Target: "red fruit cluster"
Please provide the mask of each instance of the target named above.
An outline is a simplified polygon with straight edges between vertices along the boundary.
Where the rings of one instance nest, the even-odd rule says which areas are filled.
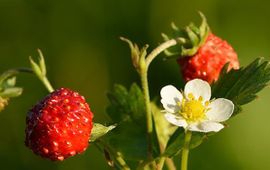
[[[239,63],[238,59],[237,54],[231,46],[227,42],[223,40],[211,33],[209,33],[206,42],[200,47],[195,55],[191,56],[182,57],[178,59],[178,64],[180,65],[182,74],[185,81],[188,81],[197,78],[202,79],[210,83],[217,80],[219,76],[221,70],[225,64],[229,62],[229,66],[228,69],[239,69]]]
[[[27,115],[26,122],[27,126],[25,131],[26,135],[25,143],[34,153],[46,158],[53,160],[63,160],[67,158],[76,154],[81,153],[86,150],[90,136],[93,124],[92,121],[93,115],[90,109],[83,96],[81,96],[77,93],[65,88],[60,88],[47,96],[30,110]]]

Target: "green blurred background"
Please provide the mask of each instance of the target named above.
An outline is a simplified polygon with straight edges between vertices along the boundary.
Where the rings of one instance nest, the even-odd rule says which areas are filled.
[[[28,55],[37,56],[36,48],[42,49],[47,61],[48,75],[54,87],[68,87],[78,91],[85,96],[95,114],[95,121],[104,123],[109,120],[104,111],[107,104],[106,91],[112,88],[113,83],[120,83],[128,86],[134,81],[139,81],[136,73],[132,68],[127,45],[119,40],[119,36],[125,36],[141,45],[149,43],[152,48],[162,41],[160,33],[170,31],[169,25],[173,21],[179,26],[183,26],[192,21],[201,21],[196,11],[201,10],[206,16],[213,32],[230,42],[238,53],[242,65],[246,65],[258,56],[263,56],[270,60],[270,1],[252,0],[206,0],[202,1],[188,0],[155,0],[150,1],[142,0],[78,0],[74,1],[62,0],[0,0],[0,72],[10,68],[25,66],[29,66]],[[191,152],[190,165],[190,170],[265,170],[270,169],[270,122],[269,106],[270,90],[268,86],[256,101],[244,107],[243,113],[229,121],[230,127],[213,136],[205,143]],[[18,85],[24,87],[24,92],[22,96],[12,100],[6,110],[0,113],[0,159],[1,169],[6,170],[24,169],[31,170],[37,169],[44,170],[104,170],[109,169],[102,156],[93,145],[83,154],[69,159],[63,162],[52,162],[41,158],[35,155],[24,146],[24,139],[25,117],[27,110],[48,92],[34,76],[22,74],[18,78]],[[169,84],[177,85],[181,83],[177,64],[173,60],[164,62],[161,57],[152,63],[149,76],[152,96],[157,95],[162,86]]]

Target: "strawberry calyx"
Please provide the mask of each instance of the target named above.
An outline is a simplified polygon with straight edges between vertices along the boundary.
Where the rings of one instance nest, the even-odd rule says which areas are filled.
[[[198,49],[203,45],[207,38],[210,31],[210,29],[207,23],[207,21],[203,13],[199,12],[200,17],[201,16],[202,20],[201,24],[198,28],[194,23],[190,23],[189,25],[182,29],[179,29],[173,22],[171,26],[173,31],[171,36],[165,35],[167,34],[162,34],[164,41],[169,41],[167,40],[175,39],[178,43],[177,45],[166,50],[165,49],[165,54],[169,57],[174,56],[181,57],[192,56],[197,53]]]

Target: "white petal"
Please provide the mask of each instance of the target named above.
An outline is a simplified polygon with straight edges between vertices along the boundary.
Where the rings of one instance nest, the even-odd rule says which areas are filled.
[[[177,102],[181,102],[183,98],[183,97],[180,91],[175,88],[175,87],[171,85],[166,85],[168,86],[163,87],[160,92],[161,98],[161,102],[166,111],[173,113],[179,112],[180,106],[178,106]]]
[[[177,116],[175,115],[170,113],[166,113],[165,116],[165,117],[167,120],[168,121],[173,124],[177,126],[186,128],[187,127],[187,123],[185,119],[184,120],[181,116]]]
[[[234,105],[232,101],[223,98],[219,98],[210,103],[209,107],[210,109],[206,114],[207,118],[212,121],[222,122],[227,120],[228,119],[229,119],[232,114],[234,109]]]
[[[217,132],[224,128],[224,125],[221,124],[216,122],[208,121],[203,121],[203,122],[191,124],[187,127],[188,130],[192,131],[205,132],[203,133],[212,132]]]
[[[184,92],[186,96],[191,93],[196,98],[194,99],[198,99],[201,96],[203,99],[203,101],[207,101],[210,100],[211,94],[211,88],[209,84],[207,84],[209,83],[200,79],[194,79],[190,81],[185,85],[185,87]]]

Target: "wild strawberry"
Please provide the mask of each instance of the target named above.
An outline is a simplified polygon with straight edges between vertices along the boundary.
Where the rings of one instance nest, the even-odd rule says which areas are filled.
[[[186,81],[188,81],[197,78],[202,79],[210,83],[217,80],[219,76],[221,70],[226,63],[229,63],[228,69],[230,70],[231,68],[236,69],[240,68],[239,67],[239,63],[237,55],[233,48],[225,41],[224,41],[218,37],[211,33],[210,33],[207,38],[207,39],[204,44],[200,47],[195,55],[186,57],[181,57],[178,59],[178,63],[180,66],[183,77]]]
[[[36,154],[48,159],[55,160],[63,160],[71,156],[81,153],[86,150],[90,136],[93,124],[92,121],[93,115],[90,109],[83,96],[80,96],[78,93],[65,88],[60,88],[47,96],[32,108],[28,113],[26,120],[26,124],[27,124],[25,132],[26,134],[25,144]]]
[[[229,64],[228,69],[239,69],[239,63],[237,55],[233,48],[225,41],[211,33],[206,21],[206,19],[202,13],[200,13],[202,20],[202,24],[198,27],[191,23],[191,24],[181,31],[177,26],[173,25],[172,26],[174,33],[173,37],[169,37],[164,34],[163,36],[165,40],[169,39],[174,38],[178,41],[179,46],[173,49],[166,51],[166,55],[176,55],[179,57],[177,61],[180,66],[182,75],[185,81],[188,81],[197,78],[202,79],[211,83],[217,80],[219,76],[221,70],[227,62]]]

